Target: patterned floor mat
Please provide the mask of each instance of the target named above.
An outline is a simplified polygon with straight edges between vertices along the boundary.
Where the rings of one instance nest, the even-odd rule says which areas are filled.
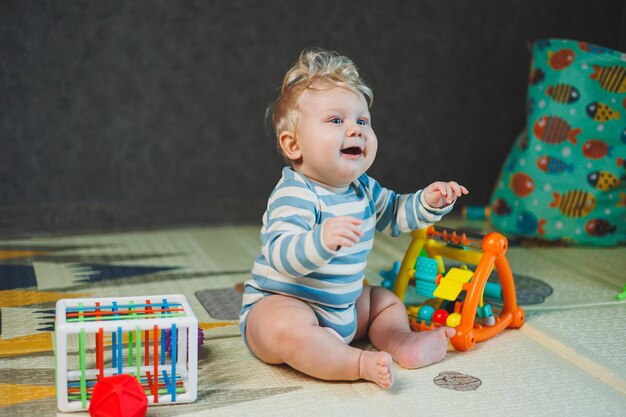
[[[240,337],[237,319],[241,294],[234,288],[249,277],[249,270],[259,250],[258,227],[224,227],[179,229],[142,232],[9,239],[0,242],[0,416],[48,416],[57,414],[54,385],[54,357],[51,334],[55,301],[61,298],[96,296],[103,297],[161,294],[185,294],[204,331],[204,344],[198,357],[199,395],[196,403],[150,407],[148,416],[201,416],[296,415],[303,416],[336,415],[343,416],[488,415],[622,415],[626,405],[626,303],[613,300],[625,285],[626,249],[590,249],[511,246],[507,255],[514,273],[519,275],[518,291],[527,313],[527,322],[519,331],[508,330],[466,352],[451,351],[442,362],[415,371],[396,368],[397,384],[387,392],[366,381],[331,383],[312,379],[285,366],[269,366],[250,356]],[[410,239],[407,235],[394,239],[379,235],[369,259],[365,275],[371,284],[381,283],[379,273],[401,259]],[[360,343],[360,348],[373,349],[369,344]],[[86,412],[67,415],[86,416]]]
[[[222,289],[199,291],[195,293],[196,296],[212,318],[220,320],[238,320],[240,310],[242,301],[242,293],[233,288],[225,288],[227,289]]]

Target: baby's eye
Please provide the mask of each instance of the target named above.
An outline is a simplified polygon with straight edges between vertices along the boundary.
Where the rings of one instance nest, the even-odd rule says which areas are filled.
[[[330,122],[334,124],[342,124],[343,120],[342,119],[338,117],[333,117],[335,118],[330,119]]]
[[[358,121],[357,119],[357,124],[362,125],[367,125],[367,120],[365,119],[359,119]]]

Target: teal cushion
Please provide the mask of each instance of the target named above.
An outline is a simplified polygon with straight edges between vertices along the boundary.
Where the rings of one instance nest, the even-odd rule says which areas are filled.
[[[614,245],[626,242],[626,54],[617,51],[583,42],[559,39],[545,39],[534,43],[528,90],[528,114],[526,127],[518,137],[503,167],[490,201],[492,223],[497,229],[512,235],[550,240],[564,240],[570,243],[588,245]]]

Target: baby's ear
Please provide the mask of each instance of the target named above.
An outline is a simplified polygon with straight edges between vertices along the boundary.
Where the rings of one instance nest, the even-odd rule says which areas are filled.
[[[294,161],[299,159],[302,157],[302,153],[295,137],[294,132],[288,131],[284,131],[280,133],[278,139],[279,145],[284,155],[290,160]]]

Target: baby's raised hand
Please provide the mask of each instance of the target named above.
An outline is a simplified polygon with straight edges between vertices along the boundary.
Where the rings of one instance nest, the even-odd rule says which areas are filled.
[[[342,246],[352,247],[356,243],[357,243],[362,235],[362,231],[358,227],[363,221],[354,217],[344,216],[327,219],[323,224],[322,239],[327,248],[336,251]]]
[[[431,184],[423,190],[423,196],[424,200],[430,207],[437,208],[442,208],[452,204],[457,197],[468,194],[468,190],[463,186],[453,181],[445,182],[438,181]]]

